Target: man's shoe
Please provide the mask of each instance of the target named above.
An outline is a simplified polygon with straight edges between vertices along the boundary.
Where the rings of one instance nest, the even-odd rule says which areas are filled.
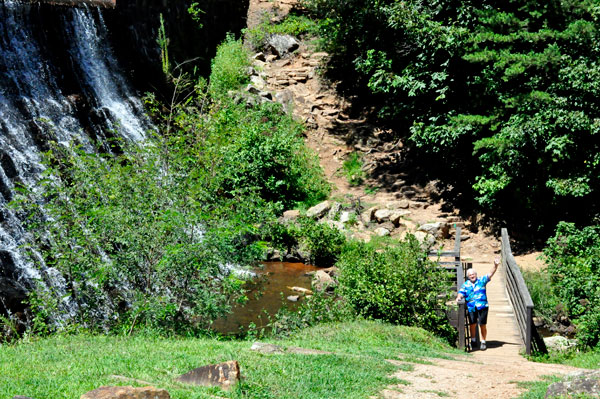
[[[486,348],[486,344],[485,342],[481,342],[480,346],[480,350],[484,351],[485,349],[486,351],[487,346]]]

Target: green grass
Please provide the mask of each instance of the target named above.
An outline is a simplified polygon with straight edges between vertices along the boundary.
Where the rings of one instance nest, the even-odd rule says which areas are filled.
[[[581,368],[596,369],[600,368],[600,347],[595,350],[586,352],[552,353],[548,355],[536,356],[532,356],[530,360],[546,363],[555,363],[569,365],[575,367]]]
[[[600,349],[596,349],[595,351],[575,353],[571,352],[566,354],[561,354],[555,353],[548,355],[531,357],[530,360],[547,363],[555,363],[568,365],[581,368],[596,369],[600,368]],[[528,389],[528,391],[522,394],[518,399],[544,399],[547,388],[553,383],[561,381],[561,378],[554,376],[548,376],[541,380],[533,382],[520,382],[519,385]],[[575,396],[572,398],[582,399],[587,398],[586,396]]]
[[[319,398],[366,398],[377,393],[387,385],[396,382],[388,377],[398,368],[383,359],[403,357],[444,357],[456,352],[431,335],[419,329],[393,326],[362,321],[321,326],[305,330],[287,340],[271,341],[283,347],[298,346],[335,352],[327,355],[262,354],[250,350],[251,341],[223,341],[207,338],[171,338],[96,336],[57,336],[41,339],[32,339],[0,347],[0,397],[5,398],[22,395],[40,399],[78,398],[84,393],[103,385],[139,385],[133,379],[148,381],[157,387],[167,389],[173,399],[209,398],[213,395],[235,399],[244,398],[314,399]],[[233,359],[239,360],[244,380],[237,389],[227,393],[215,388],[187,386],[174,382],[176,377],[194,368]],[[125,376],[133,381],[116,380],[112,375]]]
[[[359,154],[355,152],[348,154],[347,159],[343,162],[342,166],[343,174],[346,178],[351,186],[358,186],[363,183],[365,175],[364,171],[362,169],[363,163],[361,158]]]

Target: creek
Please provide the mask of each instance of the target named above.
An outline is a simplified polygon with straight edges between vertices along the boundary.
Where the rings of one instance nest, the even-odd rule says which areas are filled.
[[[213,325],[213,329],[221,334],[232,335],[239,333],[241,329],[247,331],[249,324],[254,323],[258,329],[265,327],[268,322],[267,315],[272,316],[285,304],[288,308],[293,309],[297,307],[303,299],[301,294],[292,290],[290,287],[301,287],[311,289],[311,276],[306,273],[317,271],[317,267],[300,263],[278,262],[265,262],[262,267],[255,269],[256,277],[245,286],[249,291],[247,295],[249,299],[247,303],[234,306],[228,317],[217,320]],[[293,295],[300,295],[299,302],[291,302],[285,298]]]

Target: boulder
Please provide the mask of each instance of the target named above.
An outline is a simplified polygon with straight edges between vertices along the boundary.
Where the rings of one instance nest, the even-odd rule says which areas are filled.
[[[433,223],[427,223],[419,226],[418,230],[425,232],[434,236],[434,237],[447,238],[450,236],[450,227],[447,223],[439,222]]]
[[[547,399],[560,398],[577,398],[581,397],[598,398],[600,397],[600,370],[579,373],[568,380],[551,384],[547,389],[545,397]]]
[[[288,211],[284,211],[282,217],[283,221],[289,221],[296,220],[300,215],[300,211],[298,210],[286,210]]]
[[[556,336],[548,337],[544,338],[544,342],[546,346],[549,351],[562,352],[567,352],[575,348],[577,344],[577,340],[573,339],[569,339],[562,336],[558,335]]]
[[[422,248],[427,250],[431,248],[435,242],[436,241],[434,236],[425,232],[421,231],[418,231],[414,233],[415,238],[421,243]]]
[[[400,200],[398,201],[393,201],[386,204],[386,208],[391,210],[402,209],[408,209],[410,205],[408,200]]]
[[[155,388],[150,386],[141,388],[129,386],[103,386],[81,395],[80,399],[170,399],[170,395],[166,390]]]
[[[268,38],[267,43],[267,47],[276,55],[281,58],[287,54],[296,50],[299,46],[299,44],[295,38],[289,35],[273,34]]]
[[[393,212],[391,210],[387,209],[380,209],[376,211],[375,210],[374,216],[375,220],[380,223],[390,220],[390,216],[391,216]]]
[[[223,389],[228,390],[240,380],[240,370],[238,362],[234,360],[227,362],[203,366],[195,369],[177,378],[177,381],[193,385],[208,386],[218,386]]]
[[[375,212],[380,208],[376,207],[372,207],[365,211],[361,214],[361,218],[364,224],[368,225],[374,218]]]
[[[406,216],[411,214],[411,212],[407,210],[397,210],[392,212],[389,218],[389,220],[393,223],[395,227],[399,227],[402,219],[402,217]]]
[[[328,218],[335,221],[336,217],[341,210],[342,206],[342,204],[338,202],[334,202],[328,212]]]
[[[351,217],[351,213],[348,211],[342,211],[340,215],[340,222],[345,224],[346,223],[350,221]]]
[[[322,217],[329,211],[331,207],[331,203],[328,201],[324,201],[308,209],[306,213],[307,217],[316,218],[318,218],[317,219]]]
[[[391,232],[390,231],[390,230],[384,227],[378,227],[378,228],[374,230],[375,234],[381,237],[385,236],[389,236]]]
[[[327,225],[332,228],[334,228],[340,231],[344,231],[345,230],[345,226],[343,222],[331,220],[327,220]]]
[[[314,288],[318,291],[324,291],[331,288],[335,287],[337,284],[329,274],[322,270],[318,270],[313,277],[312,284]]]
[[[292,302],[296,302],[299,301],[300,297],[299,295],[289,295],[291,296],[287,296],[287,300]]]

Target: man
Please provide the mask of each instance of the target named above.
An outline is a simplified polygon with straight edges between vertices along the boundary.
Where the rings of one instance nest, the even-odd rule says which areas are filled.
[[[471,338],[471,348],[476,341],[475,337],[477,324],[480,326],[481,338],[480,350],[486,350],[487,323],[488,309],[489,305],[487,300],[486,289],[487,284],[495,273],[500,263],[500,258],[495,258],[493,267],[488,274],[478,278],[475,270],[471,268],[467,270],[467,280],[462,286],[458,292],[456,300],[459,301],[465,298],[467,305],[469,322],[469,326]]]

